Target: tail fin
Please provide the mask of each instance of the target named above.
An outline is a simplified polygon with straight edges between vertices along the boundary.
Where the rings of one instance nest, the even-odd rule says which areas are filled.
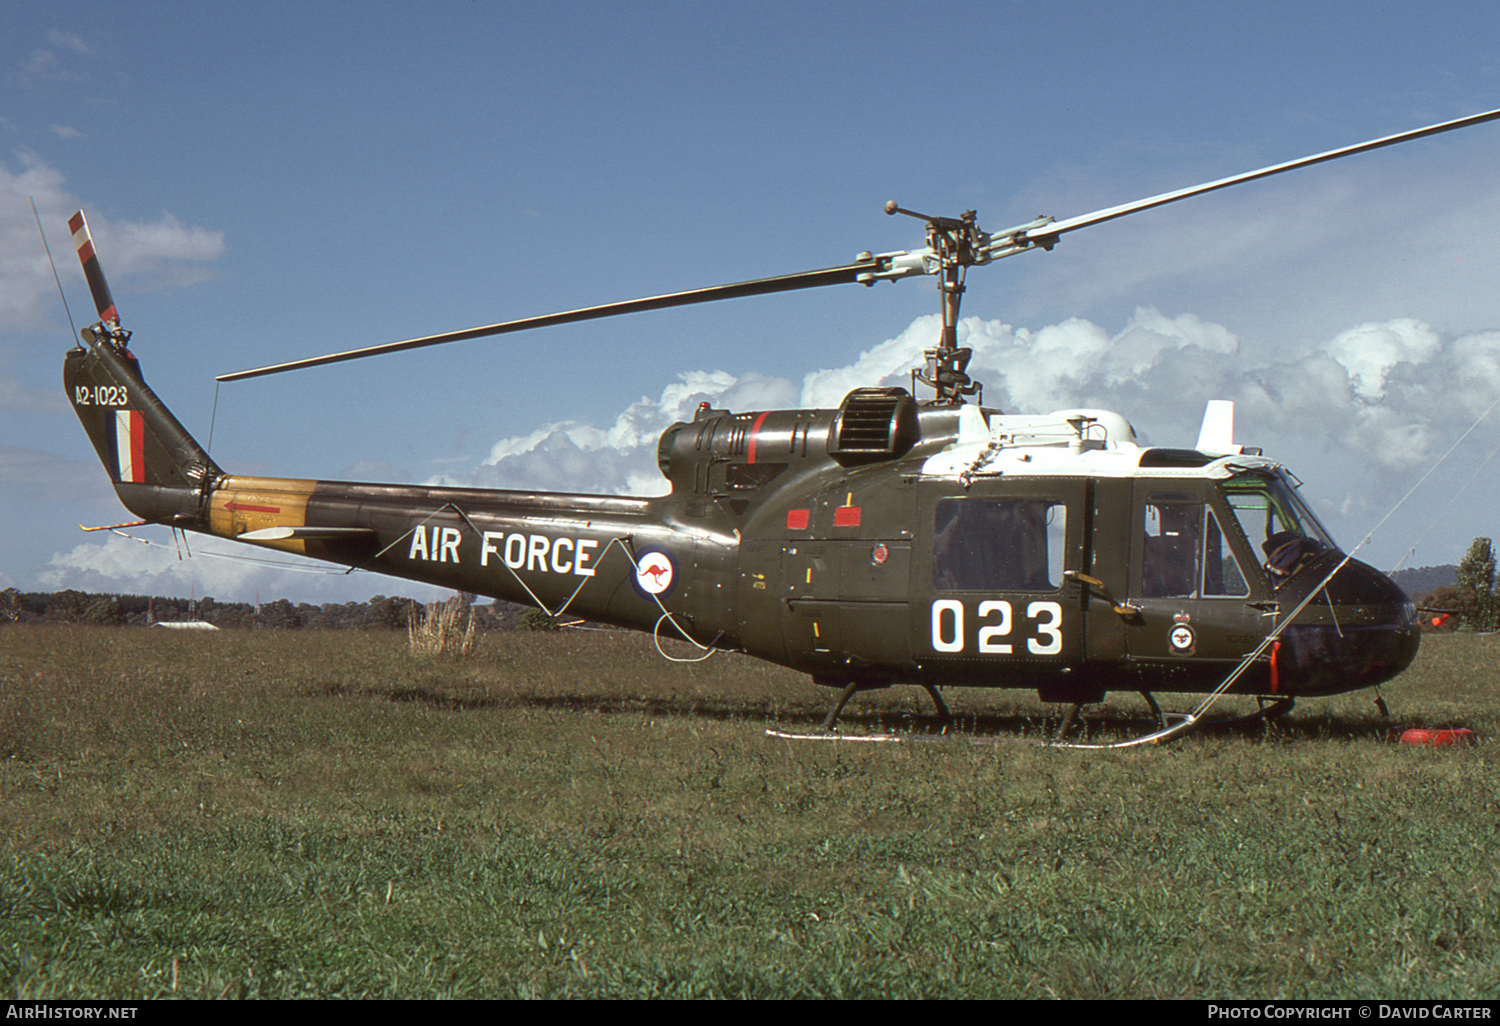
[[[223,473],[146,384],[137,361],[127,346],[129,334],[118,326],[118,316],[94,254],[81,211],[69,221],[102,321],[80,332],[86,345],[71,349],[65,357],[64,380],[67,393],[123,504],[140,518],[161,522],[191,523],[202,519],[207,490]]]
[[[67,393],[123,504],[141,518],[156,521],[198,521],[201,503],[208,487],[223,473],[143,380],[136,357],[95,329],[85,329],[83,335],[90,347],[71,349],[65,357],[64,378]]]

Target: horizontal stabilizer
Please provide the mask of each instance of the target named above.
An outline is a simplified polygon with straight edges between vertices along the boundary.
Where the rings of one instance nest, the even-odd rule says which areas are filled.
[[[376,538],[376,532],[371,528],[353,527],[277,526],[246,532],[236,536],[236,540],[260,542],[296,540],[343,540],[350,541]]]
[[[151,522],[144,520],[137,520],[116,524],[91,527],[79,523],[80,530],[87,532],[103,531],[107,530],[112,531],[125,528],[145,525]]]

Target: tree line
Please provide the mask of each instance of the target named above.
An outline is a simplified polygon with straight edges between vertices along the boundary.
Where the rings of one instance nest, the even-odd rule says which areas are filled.
[[[327,603],[320,605],[277,599],[265,603],[220,602],[211,597],[194,600],[175,597],[109,593],[90,593],[70,589],[52,593],[22,592],[12,588],[0,592],[0,623],[68,623],[123,627],[200,620],[221,628],[406,630],[413,619],[422,616],[426,604],[405,597],[377,595],[364,602]],[[540,612],[506,602],[476,604],[473,595],[459,595],[458,600],[472,616],[476,631],[501,630],[537,626],[537,619],[526,614]]]

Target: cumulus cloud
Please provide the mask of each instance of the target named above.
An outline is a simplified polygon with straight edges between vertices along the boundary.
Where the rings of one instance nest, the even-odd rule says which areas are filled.
[[[21,151],[19,171],[0,162],[0,330],[37,327],[46,323],[56,301],[56,287],[30,205],[34,202],[64,284],[72,292],[85,288],[66,228],[67,220],[83,203],[65,188],[65,175],[30,151]],[[182,286],[204,279],[210,273],[206,265],[224,252],[224,233],[184,225],[168,212],[150,221],[117,220],[91,211],[90,229],[105,260],[107,277],[116,289],[124,283],[139,288]]]
[[[1366,324],[1342,333],[1333,339],[1327,348],[1328,353],[1348,372],[1354,394],[1365,402],[1377,402],[1385,397],[1385,381],[1390,372],[1402,364],[1413,366],[1425,363],[1440,345],[1437,334],[1428,326],[1411,319],[1404,319],[1384,324]]]
[[[200,280],[208,275],[205,269],[171,266],[183,261],[200,263],[216,259],[224,250],[223,233],[183,225],[170,213],[163,212],[156,220],[147,222],[115,221],[90,219],[90,228],[101,251],[107,253],[111,271],[118,262],[123,276],[135,276],[148,280],[148,284],[181,284],[189,280]]]
[[[126,581],[130,591],[143,594],[162,593],[164,583],[174,592],[182,583],[201,583],[205,576],[212,577],[216,584],[236,589],[249,576],[252,564],[231,562],[221,566],[206,559],[194,560],[191,572],[184,574],[172,565],[178,561],[170,548],[159,547],[145,539],[111,535],[102,542],[84,542],[65,553],[57,553],[38,576],[43,585],[54,589],[71,588],[94,591],[120,591]]]
[[[430,482],[497,488],[538,488],[611,494],[658,495],[667,492],[667,484],[656,466],[656,445],[662,431],[673,422],[691,420],[700,404],[732,409],[766,409],[793,405],[798,392],[788,380],[751,373],[737,377],[722,371],[681,373],[655,400],[645,396],[620,413],[611,425],[600,427],[575,421],[556,422],[525,435],[496,441],[485,461],[471,472],[439,477]]]
[[[125,534],[110,533],[103,539],[83,542],[67,552],[55,554],[37,578],[42,588],[50,590],[70,589],[111,593],[212,596],[225,601],[253,601],[258,594],[267,600],[291,596],[294,601],[325,602],[363,600],[376,593],[431,597],[432,588],[363,573],[345,574],[342,569],[310,561],[191,536],[184,547],[145,535],[161,532],[162,528],[139,528]]]
[[[959,343],[974,349],[969,373],[985,384],[985,404],[1018,413],[1043,413],[1071,407],[1117,408],[1157,444],[1190,445],[1205,403],[1212,398],[1233,399],[1240,407],[1240,423],[1263,437],[1276,437],[1295,452],[1312,439],[1356,457],[1371,469],[1400,472],[1422,463],[1500,395],[1500,330],[1445,338],[1430,326],[1410,319],[1358,326],[1294,355],[1247,354],[1230,330],[1188,314],[1171,316],[1143,307],[1113,336],[1097,324],[1076,319],[1034,330],[971,318],[960,323]],[[485,464],[464,482],[526,487],[574,479],[582,489],[616,491],[645,472],[660,432],[673,421],[690,419],[698,403],[739,410],[783,407],[798,390],[786,380],[714,371],[684,374],[655,400],[640,399],[606,428],[570,420],[497,442]],[[798,401],[805,408],[832,408],[852,387],[905,384],[938,334],[937,317],[921,317],[899,335],[863,353],[848,366],[812,372],[803,383]]]

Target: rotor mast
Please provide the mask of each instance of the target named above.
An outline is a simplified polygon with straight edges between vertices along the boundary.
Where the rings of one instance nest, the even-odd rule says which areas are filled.
[[[933,405],[955,405],[964,403],[964,397],[981,392],[982,385],[972,380],[965,371],[972,356],[972,349],[957,346],[957,328],[967,267],[981,261],[979,255],[988,238],[977,229],[975,210],[966,211],[958,218],[928,216],[902,208],[890,200],[884,208],[888,215],[903,214],[925,221],[928,247],[936,266],[935,273],[941,298],[942,328],[938,346],[924,350],[925,367],[914,372],[915,378],[937,391]]]

